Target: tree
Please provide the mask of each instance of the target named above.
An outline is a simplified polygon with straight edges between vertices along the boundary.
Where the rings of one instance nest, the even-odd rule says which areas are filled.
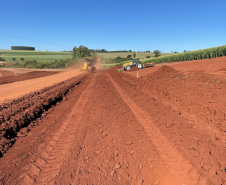
[[[82,45],[78,47],[79,48],[75,47],[73,49],[73,57],[74,59],[79,58],[87,57],[92,56],[90,49],[89,49],[86,47]]]
[[[132,57],[131,53],[130,55],[127,55],[128,60],[129,59],[132,58]]]
[[[24,58],[21,58],[21,61],[24,61]]]
[[[133,58],[137,57],[136,56],[136,54],[134,50]]]
[[[16,61],[16,58],[12,58],[13,61]]]
[[[161,54],[161,51],[157,50],[156,50],[152,52],[156,55],[154,56],[157,57],[161,56],[160,52]]]
[[[182,51],[185,53],[186,51],[187,50]]]
[[[178,53],[176,50],[174,53]]]
[[[133,50],[129,50],[130,54],[132,51]]]

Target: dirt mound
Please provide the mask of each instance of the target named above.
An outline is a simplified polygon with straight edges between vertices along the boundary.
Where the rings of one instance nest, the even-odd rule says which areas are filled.
[[[176,76],[180,74],[180,72],[171,67],[170,67],[166,65],[163,66],[156,71],[147,75],[147,77],[154,78],[159,78],[172,76]]]
[[[169,74],[178,73],[178,71],[177,71],[173,68],[166,65],[163,66],[157,71],[153,73],[156,75],[168,74],[171,73]]]
[[[58,73],[60,72],[55,72],[39,71],[35,71],[23,74],[18,74],[14,72],[9,71],[5,71],[1,70],[0,73],[3,74],[3,77],[0,77],[0,85],[3,84],[14,83],[12,82],[22,81],[30,79],[38,78],[46,76],[53,75]]]

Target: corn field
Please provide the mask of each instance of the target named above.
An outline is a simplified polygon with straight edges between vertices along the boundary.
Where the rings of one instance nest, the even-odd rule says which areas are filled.
[[[207,49],[195,51],[178,54],[173,55],[164,57],[153,58],[144,62],[145,63],[153,62],[157,64],[160,63],[168,63],[173,62],[188,61],[195,60],[206,59],[219,57],[226,56],[226,45],[218,47]]]

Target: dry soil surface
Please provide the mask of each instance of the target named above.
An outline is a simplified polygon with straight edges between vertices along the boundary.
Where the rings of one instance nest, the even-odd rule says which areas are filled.
[[[81,74],[82,73],[77,70],[73,69],[74,70],[68,70],[57,74],[46,76],[43,73],[39,76],[44,76],[46,77],[34,78],[36,79],[27,78],[28,76],[30,77],[29,73],[28,73],[21,75],[23,78],[23,75],[27,75],[25,79],[29,79],[30,80],[21,81],[0,85],[0,103],[2,103],[7,100],[8,101],[21,97],[22,95],[30,93],[46,87],[51,85],[55,83],[58,83]],[[10,76],[8,79],[10,82],[10,79],[14,79],[15,78],[14,76]],[[31,72],[36,74],[38,72]],[[55,73],[53,72],[46,72],[49,73]],[[1,81],[1,77],[0,79]]]
[[[0,144],[1,148],[0,169],[0,184],[96,184],[175,185],[217,185],[226,184],[226,160],[225,156],[226,136],[226,101],[225,97],[226,81],[224,74],[218,72],[225,68],[225,57],[205,61],[205,67],[215,62],[215,68],[208,69],[203,67],[202,61],[196,63],[191,62],[157,66],[157,67],[140,70],[140,77],[136,77],[137,72],[120,72],[115,68],[100,71],[93,73],[85,73],[69,79],[59,82],[52,80],[55,84],[2,105],[0,109]]]

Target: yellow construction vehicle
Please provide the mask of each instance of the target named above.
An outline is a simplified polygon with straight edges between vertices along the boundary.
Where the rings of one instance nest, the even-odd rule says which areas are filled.
[[[134,67],[137,67],[139,69],[150,67],[154,67],[155,65],[155,63],[154,62],[150,63],[142,64],[143,63],[139,61],[139,58],[133,58],[132,61],[124,64],[123,67],[124,70],[127,71]]]
[[[92,73],[92,71],[93,73],[96,68],[94,64],[94,59],[90,57],[86,57],[84,60],[82,67],[81,65],[79,69],[81,71],[86,70]]]

